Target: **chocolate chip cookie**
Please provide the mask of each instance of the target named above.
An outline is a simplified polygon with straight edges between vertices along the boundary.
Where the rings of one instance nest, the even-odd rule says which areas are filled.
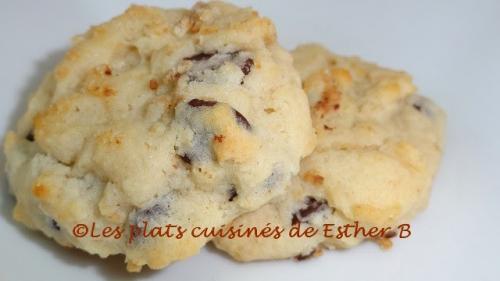
[[[359,59],[335,55],[319,45],[309,44],[298,47],[293,53],[294,63],[301,76],[304,89],[309,99],[313,123],[318,136],[318,144],[313,153],[302,161],[299,176],[295,178],[288,193],[252,213],[246,214],[233,221],[231,225],[254,225],[262,227],[267,223],[289,229],[297,225],[324,230],[325,224],[335,224],[335,227],[357,222],[361,227],[394,227],[407,222],[426,207],[431,189],[432,179],[437,169],[442,151],[445,113],[429,99],[418,95],[409,75],[403,72],[386,69]],[[329,237],[322,231],[310,238],[292,238],[285,236],[279,239],[214,239],[216,246],[238,260],[245,261],[294,257],[300,260],[319,254],[322,248],[347,248],[358,244],[366,237]],[[379,241],[387,243],[386,239],[395,235],[388,231]]]
[[[197,253],[208,239],[188,237],[174,239],[137,237],[131,241],[124,234],[121,238],[75,237],[75,226],[81,224],[98,230],[144,224],[143,228],[175,224],[185,228],[222,225],[245,213],[256,209],[284,192],[292,177],[299,171],[299,160],[313,150],[314,136],[307,99],[301,87],[300,77],[293,67],[291,55],[277,44],[274,24],[253,10],[219,2],[197,3],[192,9],[164,9],[142,6],[131,6],[125,13],[74,38],[72,47],[53,71],[49,73],[32,98],[15,131],[8,133],[4,145],[10,189],[17,201],[14,211],[14,218],[33,229],[39,230],[62,245],[81,249],[104,258],[111,255],[124,254],[128,271],[140,271],[143,266],[158,269]]]

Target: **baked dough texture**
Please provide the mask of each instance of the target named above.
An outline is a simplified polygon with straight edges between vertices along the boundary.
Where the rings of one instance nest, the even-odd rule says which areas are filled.
[[[284,192],[292,177],[298,172],[300,159],[312,151],[315,139],[307,99],[302,89],[299,75],[293,68],[291,55],[277,44],[275,28],[269,19],[261,17],[253,10],[219,2],[198,3],[191,9],[176,9],[168,10],[143,6],[131,6],[125,13],[74,38],[73,46],[53,71],[49,73],[29,102],[28,109],[19,121],[15,132],[9,132],[4,144],[10,190],[17,199],[13,218],[33,229],[38,229],[64,246],[75,247],[104,258],[111,255],[124,254],[128,271],[139,271],[146,265],[153,269],[159,269],[173,262],[196,254],[208,239],[186,236],[182,239],[154,238],[138,238],[130,243],[126,234],[118,239],[109,238],[75,237],[73,227],[81,223],[100,231],[107,226],[127,228],[131,224],[142,225],[145,220],[150,228],[169,224],[180,225],[186,228],[222,225],[249,211],[253,211]]]
[[[380,67],[356,58],[339,56],[316,44],[306,44],[298,47],[293,53],[295,67],[300,73],[304,89],[308,96],[318,143],[313,153],[302,161],[299,176],[294,179],[289,192],[256,211],[239,217],[230,226],[254,226],[265,227],[267,223],[288,229],[299,223],[302,229],[309,226],[322,230],[325,223],[339,226],[356,223],[367,229],[374,227],[390,227],[394,229],[400,224],[407,223],[419,212],[425,208],[430,194],[432,179],[437,169],[442,152],[445,113],[429,99],[416,94],[416,88],[408,74]],[[321,232],[312,238],[291,238],[286,235],[277,240],[267,238],[219,239],[213,240],[216,246],[238,260],[246,261],[294,257],[301,259],[318,254],[322,248],[349,248],[364,240],[362,236],[346,238],[328,238]],[[386,245],[391,242],[385,238],[395,235],[389,232],[379,241]]]

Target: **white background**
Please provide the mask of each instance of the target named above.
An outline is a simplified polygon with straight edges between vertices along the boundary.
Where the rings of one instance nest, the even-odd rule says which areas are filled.
[[[1,173],[0,214],[0,280],[220,280],[379,280],[500,280],[500,124],[500,1],[306,1],[237,1],[246,6],[251,5],[276,22],[280,42],[289,49],[302,42],[318,41],[340,54],[356,54],[383,65],[406,70],[413,75],[421,93],[432,98],[445,108],[448,114],[447,143],[443,161],[435,183],[429,208],[412,223],[413,233],[410,239],[397,241],[392,250],[385,252],[369,242],[353,250],[330,252],[319,258],[299,263],[287,261],[238,264],[210,248],[202,250],[202,254],[185,261],[176,263],[162,271],[131,275],[124,271],[123,258],[119,257],[104,261],[79,251],[63,249],[51,241],[14,223],[10,217],[13,200],[7,193],[6,177]],[[121,12],[128,6],[128,1],[2,1],[0,7],[0,133],[4,134],[24,108],[27,97],[36,87],[44,73],[60,59],[72,35],[85,31],[89,25],[100,23]],[[191,7],[192,1],[156,1],[150,3],[164,7]]]

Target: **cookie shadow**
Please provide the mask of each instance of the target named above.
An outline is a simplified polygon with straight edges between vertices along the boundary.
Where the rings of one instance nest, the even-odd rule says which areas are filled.
[[[35,247],[40,247],[49,252],[58,260],[69,266],[76,267],[92,268],[106,280],[134,280],[146,278],[156,272],[145,268],[141,273],[137,274],[127,272],[124,261],[124,256],[120,255],[112,256],[106,259],[102,259],[97,256],[89,254],[81,250],[61,247],[54,241],[46,237],[40,232],[30,230],[14,221],[12,217],[12,211],[15,204],[15,198],[10,194],[7,176],[5,172],[5,156],[3,152],[0,155],[0,217],[8,224],[14,227],[15,231]],[[30,96],[37,88],[44,78],[47,73],[52,70],[63,57],[67,49],[57,49],[44,56],[44,58],[35,62],[34,70],[25,81],[24,85],[16,94],[17,99],[12,110],[7,119],[7,130],[14,130],[16,125],[16,121],[20,118],[26,109]],[[2,132],[1,140],[3,141],[7,132]]]

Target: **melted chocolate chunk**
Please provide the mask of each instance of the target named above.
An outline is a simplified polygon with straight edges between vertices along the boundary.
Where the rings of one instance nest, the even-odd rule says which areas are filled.
[[[315,212],[319,209],[323,207],[327,204],[326,200],[323,200],[319,201],[313,197],[310,197],[310,196],[306,198],[306,208],[304,208],[299,210],[300,216],[305,217],[306,217]]]
[[[231,185],[231,189],[229,191],[229,197],[228,201],[231,202],[238,196],[238,194],[234,185]]]
[[[305,207],[300,209],[292,215],[292,225],[294,225],[303,222],[307,222],[306,218],[312,214],[316,212],[321,211],[328,207],[327,201],[323,199],[324,200],[318,200],[314,197],[308,196],[305,201],[306,206]]]
[[[250,73],[254,64],[253,59],[249,57],[251,53],[240,51],[234,51],[230,52],[225,52],[221,53],[217,52],[209,53],[200,53],[184,59],[194,62],[188,73],[188,83],[197,82],[215,83],[216,82],[212,76],[206,73],[209,71],[215,71],[228,62],[237,65],[245,76]],[[244,83],[243,78],[240,84]]]
[[[190,158],[187,154],[183,154],[185,155],[177,155],[182,161],[190,165],[191,165],[192,162]]]
[[[246,118],[239,112],[238,111],[233,109],[237,123],[244,127],[245,129],[249,130],[253,129],[252,128],[250,124]]]
[[[58,231],[62,230],[61,229],[59,225],[56,220],[52,219],[51,222],[51,224],[52,228]]]
[[[177,156],[186,163],[189,164],[199,163],[209,161],[213,159],[213,152],[211,148],[214,136],[214,133],[209,125],[202,119],[204,114],[213,110],[212,106],[218,103],[214,101],[192,100],[187,103],[182,103],[184,104],[176,109],[176,117],[187,128],[192,131],[192,137],[190,142],[178,146],[174,146]]]
[[[217,104],[217,101],[208,101],[197,99],[193,99],[188,102],[188,104],[192,107],[204,107],[202,106],[210,107],[215,106],[213,105]]]
[[[416,110],[420,112],[421,110],[422,112],[422,106],[417,104],[413,104],[413,106]]]
[[[185,60],[196,61],[207,60],[211,58],[215,53],[200,53],[198,54],[197,54],[187,58],[185,58]]]
[[[251,71],[251,69],[254,64],[254,63],[253,59],[249,58],[247,58],[242,66],[241,65],[241,70],[245,76],[249,74]]]
[[[298,261],[302,261],[310,258],[313,257],[316,252],[316,251],[314,248],[310,253],[306,254],[300,254],[294,257],[294,259]]]
[[[25,139],[31,142],[34,142],[35,141],[35,137],[33,131],[30,131],[25,138],[27,138]]]

